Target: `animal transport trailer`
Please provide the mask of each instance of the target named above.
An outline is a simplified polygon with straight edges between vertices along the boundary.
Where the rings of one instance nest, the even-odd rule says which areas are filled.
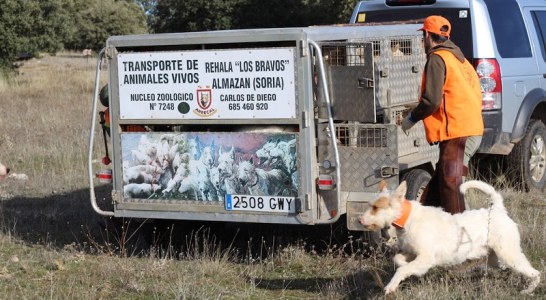
[[[89,177],[91,204],[99,214],[118,217],[264,223],[303,224],[307,225],[333,223],[346,213],[348,229],[360,229],[355,218],[376,195],[381,179],[395,186],[404,174],[432,169],[437,158],[437,150],[426,143],[421,123],[407,137],[396,123],[418,100],[420,83],[425,57],[418,25],[394,24],[371,26],[345,25],[274,29],[259,29],[119,36],[110,37],[98,58],[89,144]],[[106,66],[110,121],[108,142],[112,160],[110,165],[97,166],[94,152],[101,73]],[[112,210],[106,210],[97,204],[94,187],[98,184],[95,168],[112,173]]]

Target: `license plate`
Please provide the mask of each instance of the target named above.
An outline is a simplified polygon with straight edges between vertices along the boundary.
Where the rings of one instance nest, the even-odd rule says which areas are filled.
[[[295,213],[296,209],[296,201],[295,197],[273,196],[263,196],[241,195],[228,194],[225,198],[225,209],[229,211],[244,211],[267,212],[272,212]]]

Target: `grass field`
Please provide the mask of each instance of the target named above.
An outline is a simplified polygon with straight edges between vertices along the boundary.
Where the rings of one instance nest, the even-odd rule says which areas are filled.
[[[342,225],[316,227],[313,231],[287,226],[239,226],[211,223],[126,220],[118,222],[100,216],[91,209],[87,179],[87,152],[96,62],[74,53],[63,53],[53,57],[47,56],[25,62],[18,70],[18,75],[0,79],[0,161],[12,167],[12,172],[26,174],[30,178],[24,182],[11,179],[0,182],[0,299],[384,299],[381,284],[387,283],[394,271],[388,251],[377,250],[363,256],[361,249],[367,248],[354,237],[340,235]],[[435,268],[422,278],[409,278],[391,299],[545,299],[546,289],[543,282],[532,296],[521,297],[519,293],[527,283],[521,276],[505,270],[489,269],[483,264],[477,268],[466,270]],[[518,193],[511,190],[503,190],[506,205],[512,218],[520,225],[523,249],[533,265],[543,273],[546,269],[546,202],[543,195]],[[99,185],[97,189],[99,204],[108,205],[109,185]],[[103,152],[101,134],[96,132],[96,152],[99,160]]]

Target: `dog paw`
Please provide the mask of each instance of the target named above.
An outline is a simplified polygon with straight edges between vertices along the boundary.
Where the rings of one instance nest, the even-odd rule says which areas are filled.
[[[385,290],[385,295],[387,295],[391,294],[396,290],[397,286],[391,283],[390,283],[385,287],[384,292]]]

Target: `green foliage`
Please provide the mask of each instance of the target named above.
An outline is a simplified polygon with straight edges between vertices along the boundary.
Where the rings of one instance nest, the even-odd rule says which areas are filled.
[[[167,0],[158,1],[153,9],[154,19],[149,19],[151,31],[160,32],[178,32],[246,28],[294,27],[340,23],[347,23],[353,8],[357,1],[353,0],[274,0],[270,1],[248,0],[212,0],[208,1],[192,0],[187,1]]]
[[[40,1],[36,2],[38,5],[36,13],[42,17],[34,21],[34,27],[30,32],[33,36],[32,41],[36,46],[37,50],[53,54],[60,50],[64,49],[64,41],[70,37],[74,31],[74,23],[71,14],[71,1],[55,0],[50,0],[48,1]]]
[[[176,0],[163,0],[158,2],[155,8],[155,23],[151,25],[152,29],[156,32],[177,32],[192,31],[211,30],[228,29],[232,28],[233,15],[234,7],[244,0],[211,0],[207,1],[195,0],[180,1]]]
[[[33,56],[40,52],[54,53],[64,48],[63,42],[71,35],[74,30],[73,23],[71,17],[71,1],[57,0],[39,1],[0,0],[0,67],[4,69],[9,69],[13,61],[22,53]]]
[[[156,19],[157,19],[156,14],[156,8],[159,1],[160,0],[135,0],[136,3],[143,9],[147,19],[147,23],[149,30],[152,23],[153,24],[154,24]]]
[[[2,68],[6,68],[10,66],[12,61],[16,59],[20,52],[35,53],[43,46],[50,49],[51,43],[51,37],[42,37],[40,31],[43,31],[45,26],[49,27],[50,17],[58,13],[56,5],[58,1],[51,1],[51,5],[34,1],[0,0],[0,64]],[[41,10],[41,6],[50,6],[49,15],[44,15]]]
[[[71,49],[83,49],[90,48],[97,51],[103,48],[108,37],[115,35],[138,34],[147,33],[146,17],[143,10],[136,2],[130,1],[98,0],[75,0],[75,24],[76,32],[73,38],[69,42],[67,46]]]
[[[17,48],[18,40],[17,34],[13,28],[17,22],[14,13],[17,6],[17,1],[12,1],[4,0],[0,6],[0,23],[1,21],[0,30],[0,50],[0,65],[5,66],[11,60],[12,60],[17,52]]]
[[[53,54],[62,49],[80,50],[90,48],[97,51],[103,48],[107,39],[113,35],[140,34],[150,32],[179,32],[247,28],[282,27],[293,27],[339,23],[346,23],[357,0],[273,0],[269,1],[247,0],[185,0],[51,0],[47,1],[33,0],[0,0],[0,69],[10,69],[13,63],[22,52],[34,56],[41,52]]]
[[[315,25],[322,25],[340,23],[347,23],[356,1],[350,0],[300,0],[296,1],[290,0],[276,0],[267,2],[255,0],[246,0],[238,9],[238,15],[240,16],[237,21],[237,28],[258,28],[265,27],[269,28],[282,27],[295,27]]]
[[[45,52],[53,54],[62,49],[78,49],[91,48],[95,50],[101,49],[109,36],[114,35],[141,33],[147,33],[146,17],[143,9],[135,1],[129,0],[51,0],[47,1],[33,0],[0,0],[0,69],[10,69],[13,63],[22,52],[34,57],[41,52]]]

